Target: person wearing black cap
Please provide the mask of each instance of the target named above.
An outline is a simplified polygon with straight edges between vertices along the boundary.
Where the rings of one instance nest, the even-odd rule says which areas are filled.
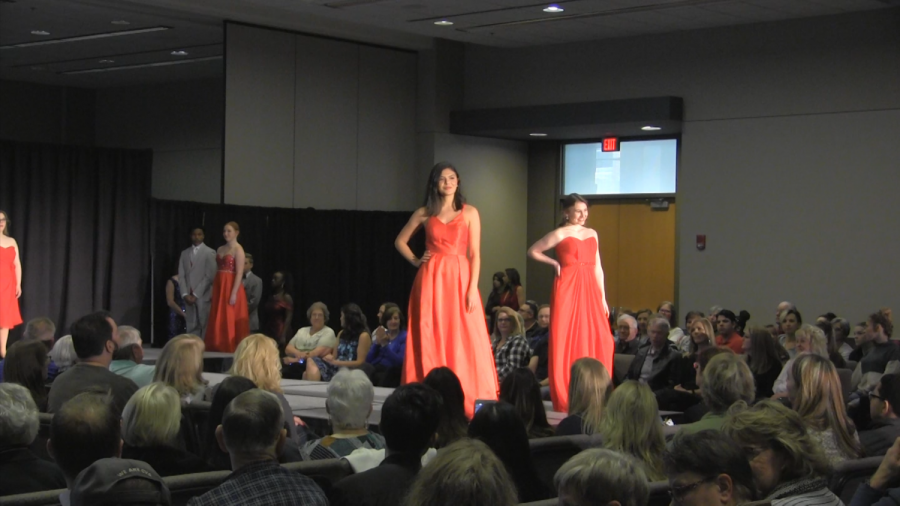
[[[100,506],[105,504],[126,505],[147,505],[168,506],[172,504],[171,493],[163,480],[150,465],[143,461],[115,458],[105,458],[97,461],[85,469],[76,477],[69,494],[69,506]]]
[[[736,328],[737,318],[733,312],[724,308],[718,314],[716,318],[717,335],[716,336],[716,345],[728,347],[737,354],[743,354],[743,338],[737,333]]]

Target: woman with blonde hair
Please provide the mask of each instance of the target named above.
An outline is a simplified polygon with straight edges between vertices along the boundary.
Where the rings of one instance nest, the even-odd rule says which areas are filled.
[[[180,432],[182,413],[179,395],[175,389],[162,383],[152,383],[139,389],[127,403],[122,413],[122,438],[124,442],[122,450],[122,458],[138,460],[149,463],[161,476],[170,476],[203,472],[211,470],[202,459],[179,448],[181,444]]]
[[[569,416],[560,422],[556,431],[557,435],[593,434],[599,431],[605,404],[613,389],[613,383],[605,366],[598,360],[589,357],[585,357],[575,361],[571,368],[568,395]]]
[[[764,400],[747,409],[745,404],[733,406],[721,430],[743,448],[754,476],[754,481],[761,498],[776,506],[843,506],[842,501],[827,489],[827,477],[831,474],[832,468],[822,449],[808,433],[804,422],[800,415],[776,401]]]
[[[810,436],[819,442],[830,462],[835,465],[843,460],[861,458],[863,453],[858,435],[845,410],[840,379],[832,362],[826,358],[812,354],[797,356],[792,366],[788,380],[789,394],[793,408],[803,419],[807,425]]]
[[[241,341],[235,351],[233,365],[229,371],[232,375],[246,378],[254,382],[257,387],[272,393],[278,397],[283,409],[285,422],[288,428],[288,437],[301,443],[305,442],[305,432],[297,430],[291,408],[283,393],[281,386],[281,362],[277,345],[274,340],[263,334],[252,334]]]
[[[794,333],[794,356],[785,364],[774,385],[773,390],[774,394],[772,398],[776,399],[788,397],[788,377],[791,369],[798,356],[805,354],[814,354],[824,358],[828,359],[827,340],[822,330],[812,325],[804,324]]]
[[[496,313],[496,329],[491,338],[491,347],[493,351],[496,370],[499,382],[503,381],[506,376],[516,369],[528,366],[531,356],[531,350],[525,337],[520,320],[520,316],[516,310],[505,306],[498,309]]]
[[[197,335],[183,334],[172,339],[164,346],[156,366],[156,372],[154,376],[154,382],[161,382],[174,388],[179,394],[182,404],[189,404],[193,401],[200,401],[205,400],[208,382],[202,378],[204,343]]]
[[[630,455],[642,462],[650,482],[665,480],[662,458],[665,447],[663,428],[655,396],[648,386],[633,380],[628,380],[618,387],[610,396],[598,431],[602,438],[604,448]]]

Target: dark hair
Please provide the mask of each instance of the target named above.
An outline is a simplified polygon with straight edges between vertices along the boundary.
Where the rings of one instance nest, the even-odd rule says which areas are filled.
[[[720,474],[727,474],[732,480],[737,503],[752,501],[756,498],[756,489],[753,479],[753,474],[746,455],[742,448],[731,438],[720,431],[707,429],[693,434],[681,430],[670,444],[669,448],[662,456],[666,474],[670,477],[679,473],[690,472],[705,477],[714,477]]]
[[[698,353],[696,360],[701,371],[703,371],[710,360],[715,356],[724,353],[735,353],[730,348],[722,346],[712,346]]]
[[[703,312],[697,311],[689,311],[685,316],[685,326],[687,327],[688,322],[693,318],[695,317],[704,318],[705,314]],[[691,329],[687,329],[689,334],[690,330]]]
[[[341,339],[351,341],[358,338],[363,333],[368,333],[367,320],[360,307],[354,303],[349,303],[340,307],[344,317],[344,324],[342,327]]]
[[[488,445],[494,453],[504,464],[514,481],[518,492],[518,499],[520,504],[550,498],[550,491],[543,486],[536,469],[530,450],[529,441],[524,424],[512,405],[503,401],[483,406],[474,416],[469,426],[468,433],[469,437],[479,439]]]
[[[113,407],[114,403],[110,395],[96,392],[84,392],[65,402],[59,410],[53,415],[50,428],[50,438],[54,461],[68,478],[73,479],[81,472],[99,459],[118,457],[121,439],[121,413]]]
[[[535,301],[531,300],[527,300],[525,301],[520,303],[520,307],[522,305],[527,305],[532,312],[535,318],[537,318],[539,310],[539,306],[538,305]]]
[[[193,234],[194,231],[198,229],[200,229],[203,233],[205,237],[205,230],[204,226],[200,225],[196,225],[198,226],[192,226],[190,229],[190,234]]]
[[[819,318],[824,318],[830,322],[836,318],[838,318],[836,314],[832,312],[827,312],[819,316]]]
[[[92,357],[100,355],[104,352],[106,342],[113,340],[112,327],[107,318],[109,317],[108,313],[101,311],[84,316],[72,324],[70,331],[74,349],[78,358],[83,360]]]
[[[532,371],[525,367],[513,370],[505,377],[500,386],[500,399],[513,405],[525,425],[530,439],[551,436],[554,432],[547,419],[540,390],[540,385]]]
[[[441,211],[443,200],[440,190],[440,178],[444,169],[451,169],[457,177],[458,183],[453,203],[453,210],[461,210],[466,200],[461,191],[461,184],[459,181],[459,174],[456,168],[451,164],[447,162],[439,162],[433,166],[428,178],[425,195],[424,204],[429,216],[437,216]]]
[[[785,318],[789,315],[793,314],[796,317],[798,325],[802,325],[803,322],[802,317],[799,311],[795,308],[792,308],[785,311]]]
[[[6,226],[4,229],[3,234],[7,236],[10,236],[9,231],[9,227],[11,224],[11,219],[9,218],[9,214],[4,210],[0,209],[0,214],[3,214],[6,218]]]
[[[461,384],[456,374],[448,366],[431,369],[422,382],[437,391],[442,397],[441,417],[437,430],[436,448],[442,448],[466,436],[468,421],[465,414],[465,399]]]
[[[750,320],[751,316],[749,312],[745,310],[741,310],[737,316],[735,323],[736,330],[739,334],[743,335],[743,331],[748,321]]]
[[[900,416],[900,375],[896,374],[886,374],[881,377],[880,382],[879,393],[881,398],[889,403],[891,410],[895,415]]]
[[[48,394],[45,384],[46,380],[44,376],[45,367],[49,360],[47,347],[41,341],[35,340],[17,342],[10,346],[3,364],[3,381],[9,383],[15,383],[27,388],[30,392],[35,403],[40,411],[46,411],[47,406]]]
[[[390,307],[385,309],[379,322],[381,326],[387,327],[387,324],[394,314],[398,314],[400,319],[400,329],[405,328],[404,316],[400,308],[396,306]]]
[[[135,350],[141,345],[133,344],[122,347],[118,347],[113,354],[113,360],[123,360],[136,361]]]
[[[506,268],[505,273],[509,280],[511,286],[522,286],[521,279],[519,272],[514,268]]]
[[[563,211],[572,207],[578,203],[584,203],[585,205],[589,205],[588,201],[583,197],[577,193],[573,193],[568,195],[563,199],[562,204]],[[564,215],[557,227],[563,227],[567,222],[566,218]]]
[[[669,301],[663,301],[658,307],[656,312],[661,315],[660,310],[663,306],[668,305],[671,311],[671,315],[668,319],[670,324],[670,328],[675,328],[677,325],[677,312],[676,307],[674,303]]]
[[[782,368],[781,360],[776,345],[776,340],[766,328],[755,326],[751,326],[746,331],[745,336],[750,339],[750,352],[748,360],[748,366],[755,375],[760,375],[769,371],[774,367]]]
[[[272,275],[280,273],[282,274],[282,287],[284,294],[289,295],[293,294],[293,278],[290,272],[281,270],[274,272]]]
[[[434,438],[440,421],[443,402],[439,393],[429,386],[419,383],[413,383],[398,387],[384,402],[381,412],[380,430],[391,452],[410,454],[419,457],[425,453]]]
[[[891,321],[881,309],[869,316],[868,320],[872,325],[873,329],[877,326],[881,326],[886,336],[891,337],[892,335],[893,325]]]
[[[228,454],[221,451],[218,445],[215,434],[216,428],[221,424],[225,409],[232,400],[242,393],[257,387],[253,381],[241,376],[228,376],[216,388],[208,415],[206,431],[203,435],[203,458],[215,469],[230,469],[230,460]]]

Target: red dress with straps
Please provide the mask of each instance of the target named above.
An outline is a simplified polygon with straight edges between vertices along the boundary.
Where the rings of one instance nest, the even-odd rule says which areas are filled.
[[[12,245],[8,247],[0,247],[0,328],[10,329],[22,323],[22,320],[16,295],[17,280],[15,269],[15,264],[16,250]]]

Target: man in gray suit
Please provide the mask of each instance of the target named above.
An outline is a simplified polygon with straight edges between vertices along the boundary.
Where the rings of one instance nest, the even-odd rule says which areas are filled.
[[[249,253],[245,253],[244,278],[242,282],[245,289],[248,305],[250,333],[257,333],[260,328],[258,313],[258,307],[261,301],[262,289],[262,279],[252,273],[253,264],[253,256]]]
[[[215,250],[204,244],[205,233],[202,227],[195,227],[191,233],[192,246],[184,250],[181,255],[179,265],[179,283],[186,308],[186,332],[204,338],[210,307],[212,288],[217,269]]]

